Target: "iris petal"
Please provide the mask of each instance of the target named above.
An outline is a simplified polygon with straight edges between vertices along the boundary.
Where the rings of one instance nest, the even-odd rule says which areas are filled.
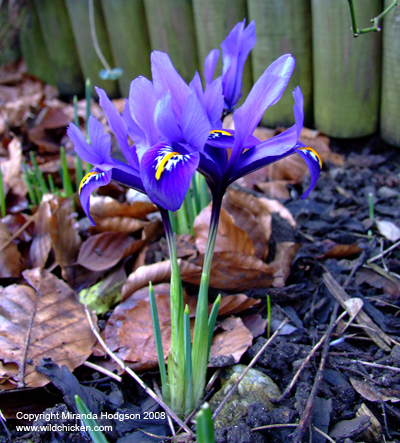
[[[85,176],[82,180],[79,189],[79,195],[82,207],[82,208],[92,224],[92,225],[96,225],[95,224],[89,212],[90,206],[90,196],[92,191],[99,187],[107,185],[111,180],[111,171],[103,172],[99,171],[97,168],[93,168],[90,173]]]
[[[218,61],[219,55],[219,50],[217,49],[212,49],[205,59],[204,74],[204,76],[206,80],[206,85],[208,86],[212,81],[216,65]]]
[[[309,188],[305,191],[301,197],[302,199],[306,198],[314,187],[319,177],[322,166],[322,162],[317,152],[313,149],[309,147],[302,146],[296,148],[296,151],[302,158],[306,163],[310,171],[311,181]]]
[[[165,95],[157,104],[155,111],[155,119],[157,128],[159,132],[164,138],[173,142],[181,143],[185,141],[184,136],[180,127],[178,124],[177,120],[172,108],[171,95],[169,90]]]
[[[199,154],[197,151],[190,153],[180,145],[174,144],[159,143],[148,150],[143,156],[141,162],[141,175],[144,187],[148,195],[153,202],[167,210],[174,211],[178,210],[182,204],[190,185],[191,179],[199,164]]]

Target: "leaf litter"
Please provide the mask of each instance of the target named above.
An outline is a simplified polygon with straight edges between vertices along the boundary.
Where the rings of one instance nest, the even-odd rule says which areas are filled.
[[[399,154],[376,139],[346,142],[330,141],[325,135],[305,128],[300,141],[318,151],[325,166],[315,190],[305,202],[298,199],[309,180],[304,164],[294,155],[241,179],[226,193],[210,284],[211,298],[222,292],[222,300],[210,362],[221,367],[237,362],[248,363],[267,340],[267,295],[273,304],[271,330],[287,315],[292,324],[265,349],[254,366],[271,377],[284,392],[319,337],[325,333],[336,298],[343,304],[339,311],[343,317],[331,334],[322,378],[314,404],[313,425],[341,438],[356,438],[375,420],[387,438],[400,438],[398,401],[400,388],[400,339],[400,257],[397,242],[399,238]],[[44,386],[50,379],[63,391],[72,380],[67,373],[77,368],[78,382],[88,378],[94,384],[99,376],[94,370],[81,370],[87,358],[112,370],[116,366],[102,356],[98,346],[86,319],[83,305],[78,302],[77,291],[99,315],[96,319],[107,344],[130,365],[147,373],[157,367],[148,304],[148,281],[155,285],[165,349],[169,349],[169,263],[160,223],[152,219],[158,208],[146,201],[132,200],[126,189],[113,183],[92,198],[91,213],[97,225],[92,228],[84,218],[78,199],[47,194],[37,208],[30,202],[23,176],[23,162],[30,166],[29,151],[34,151],[40,170],[59,186],[60,144],[66,145],[68,171],[74,181],[75,161],[69,140],[65,136],[65,126],[73,117],[73,106],[57,99],[56,91],[19,72],[9,84],[0,87],[0,161],[6,197],[7,215],[0,224],[0,276],[2,285],[0,300],[0,380],[3,399],[19,388]],[[217,430],[218,442],[233,441],[239,432],[239,440],[257,426],[283,425],[301,421],[318,368],[309,363],[302,371],[289,396],[267,413],[255,402],[241,419],[238,432],[232,426]],[[193,318],[210,211],[207,207],[195,221],[195,236],[178,236],[178,253],[185,294]],[[119,393],[120,403],[100,402],[100,408],[108,410],[140,403],[146,398],[134,388],[124,402],[121,390],[107,380],[98,386],[102,394]],[[290,428],[277,427],[250,433],[260,440],[289,441]],[[256,134],[262,141],[282,131],[258,128]],[[375,220],[369,218],[368,194],[374,194]],[[80,122],[85,123],[85,99],[77,102]],[[92,102],[92,113],[107,125],[100,106]],[[65,407],[73,408],[66,393]],[[314,357],[317,364],[322,356],[317,350]]]

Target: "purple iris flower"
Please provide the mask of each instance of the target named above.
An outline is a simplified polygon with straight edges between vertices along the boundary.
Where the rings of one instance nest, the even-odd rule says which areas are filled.
[[[98,187],[106,185],[113,179],[127,185],[144,193],[145,191],[139,172],[139,164],[135,148],[129,146],[127,136],[128,132],[125,123],[118,111],[102,89],[96,88],[97,93],[100,99],[100,103],[107,117],[110,128],[114,133],[126,159],[127,163],[122,162],[111,157],[111,143],[109,134],[105,134],[101,123],[93,116],[89,117],[88,125],[91,144],[88,143],[82,133],[77,126],[71,123],[67,129],[67,133],[74,145],[75,150],[80,158],[94,166],[90,172],[84,177],[80,185],[79,192],[82,208],[94,226],[94,222],[89,212],[91,192]]]
[[[226,113],[232,112],[242,95],[242,77],[245,62],[250,52],[256,43],[255,26],[254,20],[245,28],[246,19],[236,25],[221,45],[223,66],[222,75],[222,83],[224,99],[224,109]],[[210,52],[206,58],[205,63],[205,69],[204,73],[207,86],[211,83],[219,56],[219,50],[215,49]]]

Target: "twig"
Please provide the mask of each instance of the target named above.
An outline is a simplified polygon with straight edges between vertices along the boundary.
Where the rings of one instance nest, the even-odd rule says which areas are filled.
[[[176,423],[190,435],[193,435],[193,433],[183,421],[166,405],[164,401],[155,394],[154,391],[149,388],[132,369],[125,365],[125,363],[111,351],[95,327],[90,313],[85,299],[84,307],[85,305],[85,310],[91,329],[93,333],[108,355],[138,383],[145,391],[152,398],[173,418]]]
[[[382,28],[379,28],[379,21],[386,15],[396,6],[398,5],[398,0],[393,0],[391,4],[380,14],[372,19],[371,18],[371,22],[373,22],[373,26],[368,28],[359,29],[357,28],[355,12],[353,0],[348,0],[352,24],[353,37],[357,37],[361,34],[372,32],[380,32]]]
[[[31,223],[35,220],[37,212],[36,214],[28,218],[28,220],[4,243],[0,246],[0,253],[19,236],[29,225]]]
[[[267,425],[259,427],[253,428],[251,429],[252,433],[254,431],[265,430],[283,427],[296,427],[299,425],[297,424],[274,424],[270,425]],[[337,443],[331,437],[321,430],[313,425],[312,424],[312,429],[319,433],[332,443]]]
[[[216,417],[226,403],[236,390],[239,384],[251,368],[256,363],[258,359],[264,351],[274,339],[278,334],[284,325],[288,323],[288,319],[286,317],[271,337],[267,341],[258,352],[252,360],[232,387],[213,414],[212,418],[214,421]]]
[[[317,393],[323,376],[323,372],[327,358],[329,349],[329,340],[327,339],[325,342],[321,356],[321,360],[317,374],[315,378],[314,384],[311,392],[305,409],[302,416],[299,424],[295,430],[292,435],[292,439],[293,443],[300,443],[311,418],[311,415]],[[340,304],[336,302],[331,316],[330,323],[329,327],[326,334],[329,339],[332,333],[335,326],[339,305]]]
[[[366,366],[369,366],[377,368],[393,370],[393,371],[400,372],[400,368],[389,366],[383,365],[376,363],[366,362],[358,360],[351,360],[351,362],[355,363],[359,363]]]
[[[368,264],[373,262],[381,258],[391,251],[399,246],[400,246],[400,240],[394,244],[379,254],[367,260],[367,262]]]
[[[355,273],[365,262],[366,257],[367,255],[365,250],[363,250],[361,254],[356,261],[356,262],[352,268],[352,269],[343,286],[345,289],[350,282]]]
[[[107,369],[88,361],[86,361],[83,365],[90,368],[95,370],[121,383],[122,381],[122,377],[119,376],[108,370]]]
[[[290,392],[300,375],[304,368],[328,336],[328,330],[321,338],[319,342],[315,345],[308,356],[306,357],[290,383],[283,393],[278,399],[274,400],[274,403],[278,403],[284,400]],[[347,316],[347,311],[344,311],[337,319],[335,322],[334,327],[339,323],[339,321],[343,319],[346,314]]]

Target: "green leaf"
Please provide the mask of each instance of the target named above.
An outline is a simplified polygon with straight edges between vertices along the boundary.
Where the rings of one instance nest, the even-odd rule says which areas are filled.
[[[90,414],[90,411],[82,400],[78,395],[75,395],[75,399],[76,405],[82,420],[85,426],[89,428],[88,432],[94,443],[108,443],[106,438],[102,432],[93,430],[98,426],[97,421],[92,418],[84,418],[85,416]]]
[[[214,432],[214,426],[211,415],[211,411],[208,403],[204,403],[201,407],[200,411],[196,414],[196,431],[197,443],[215,443]]]

